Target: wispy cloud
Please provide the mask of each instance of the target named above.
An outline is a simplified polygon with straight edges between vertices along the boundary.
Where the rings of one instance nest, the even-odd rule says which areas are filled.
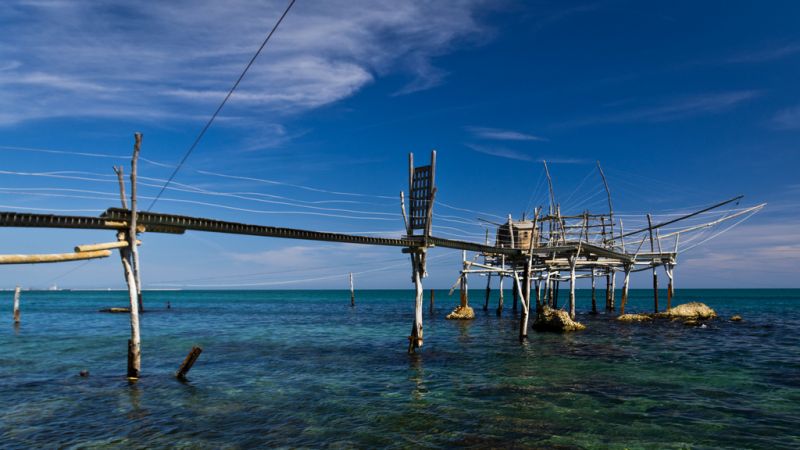
[[[582,164],[589,161],[578,158],[569,158],[559,157],[549,158],[531,155],[522,151],[500,146],[494,146],[466,143],[465,146],[476,152],[497,157],[522,161],[537,162],[545,160],[549,163],[566,164]]]
[[[465,128],[472,133],[475,137],[483,139],[494,140],[521,141],[547,141],[547,139],[527,133],[511,130],[470,126]]]
[[[765,62],[789,57],[800,53],[800,43],[788,43],[790,44],[777,45],[740,53],[729,58],[724,62],[731,63],[754,63]]]
[[[732,109],[744,102],[758,97],[761,93],[755,89],[717,93],[709,93],[682,97],[666,101],[653,105],[634,108],[618,112],[608,113],[562,123],[558,126],[573,127],[600,124],[616,123],[649,122],[653,123],[674,121],[697,116],[721,113]]]
[[[210,0],[135,3],[119,0],[102,2],[56,0],[41,2],[14,0],[5,3],[0,13],[5,38],[0,47],[0,125],[53,117],[135,117],[139,120],[194,120],[198,110],[208,109],[218,103],[286,3],[281,0],[231,0],[223,3]],[[298,2],[224,111],[232,117],[260,115],[295,114],[342,100],[386,74],[405,74],[410,81],[398,92],[404,94],[429,89],[443,82],[447,74],[433,64],[433,59],[460,45],[485,41],[490,34],[475,18],[486,3],[479,0],[460,0],[457,4],[437,2],[353,1],[339,0],[312,4]]]
[[[800,129],[800,106],[797,106],[785,109],[778,111],[772,119],[771,124],[773,128],[783,130],[791,130]]]

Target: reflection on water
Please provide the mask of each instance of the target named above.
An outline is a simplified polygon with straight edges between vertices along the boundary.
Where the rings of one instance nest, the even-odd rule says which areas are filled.
[[[797,424],[800,419],[800,291],[678,291],[675,302],[700,299],[719,311],[721,318],[702,328],[667,322],[624,324],[603,313],[590,316],[590,291],[578,291],[578,317],[589,329],[568,335],[531,333],[525,342],[518,341],[519,314],[507,307],[500,318],[494,313],[498,294],[494,291],[488,312],[478,307],[474,321],[446,321],[443,313],[452,309],[457,301],[437,291],[437,314],[424,313],[425,346],[417,355],[406,355],[408,330],[412,322],[413,300],[411,291],[358,292],[358,308],[349,308],[349,292],[317,291],[265,292],[147,292],[144,300],[152,305],[142,319],[142,377],[135,384],[125,381],[128,317],[96,311],[126,301],[125,292],[30,292],[26,297],[26,327],[0,327],[0,441],[3,447],[186,447],[191,448],[248,447],[536,447],[726,447],[799,448]],[[204,348],[186,383],[175,380],[174,371],[194,344]],[[626,311],[650,311],[652,301],[649,291],[633,291]],[[726,319],[735,312],[746,319],[736,324]]]

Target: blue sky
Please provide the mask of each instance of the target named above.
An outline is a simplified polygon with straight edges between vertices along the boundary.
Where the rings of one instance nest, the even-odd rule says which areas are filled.
[[[600,160],[609,178],[616,208],[631,228],[643,222],[643,213],[675,213],[744,193],[746,206],[769,201],[767,208],[744,223],[683,254],[676,269],[677,287],[798,287],[800,236],[798,225],[800,106],[800,5],[796,2],[485,2],[299,1],[184,167],[153,210],[289,227],[398,235],[402,227],[397,197],[407,183],[407,152],[426,162],[431,148],[439,151],[437,218],[434,233],[476,240],[484,232],[474,220],[521,213],[546,202],[541,159],[551,161],[556,193],[565,211],[606,211],[593,161]],[[145,207],[199,131],[284,8],[284,1],[198,1],[152,2],[31,0],[4,2],[0,9],[0,141],[0,209],[95,214],[118,203],[111,165],[127,163],[134,130],[143,132],[140,196]],[[397,249],[191,233],[184,236],[145,234],[142,252],[144,287],[183,287],[344,288],[348,271],[356,272],[357,288],[409,288],[409,263]],[[0,286],[116,288],[124,285],[119,262],[116,257],[84,264],[2,267]],[[108,241],[112,236],[99,232],[3,229],[1,253],[66,252],[77,244]],[[449,287],[459,270],[460,252],[434,249],[426,287]],[[649,286],[649,276],[634,277],[634,287]]]

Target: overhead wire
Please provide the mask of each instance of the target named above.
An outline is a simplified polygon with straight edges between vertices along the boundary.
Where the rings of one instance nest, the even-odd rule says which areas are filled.
[[[195,149],[222,109],[234,92],[248,71],[267,44],[295,3],[296,0],[290,0],[290,1],[283,13],[263,41],[258,49],[247,64],[237,79],[224,98],[195,139],[169,177],[167,181],[153,200],[147,210],[150,211],[162,195],[164,191],[180,170],[183,165]]]

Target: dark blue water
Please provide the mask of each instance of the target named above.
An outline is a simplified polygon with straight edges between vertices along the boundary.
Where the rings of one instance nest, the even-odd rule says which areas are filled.
[[[579,319],[589,329],[565,335],[531,333],[527,343],[518,342],[518,317],[511,310],[510,294],[502,317],[482,310],[482,292],[472,292],[477,318],[467,323],[443,320],[458,300],[437,290],[435,313],[424,312],[425,347],[416,357],[405,354],[413,310],[412,291],[358,291],[356,308],[350,308],[348,291],[145,292],[147,312],[142,319],[143,377],[133,385],[124,379],[129,322],[126,314],[99,313],[100,308],[126,305],[124,292],[22,292],[22,326],[11,325],[11,293],[0,293],[0,447],[128,447],[243,448],[255,446],[284,447],[406,447],[681,448],[800,448],[800,290],[678,290],[674,304],[699,299],[717,310],[721,318],[698,328],[677,323],[621,324],[608,315],[588,316],[588,291],[579,291]],[[185,384],[172,375],[193,344],[204,350]],[[627,311],[650,311],[650,291],[633,291]],[[745,318],[740,324],[726,320],[736,312]],[[79,377],[80,370],[89,370],[90,377]]]

